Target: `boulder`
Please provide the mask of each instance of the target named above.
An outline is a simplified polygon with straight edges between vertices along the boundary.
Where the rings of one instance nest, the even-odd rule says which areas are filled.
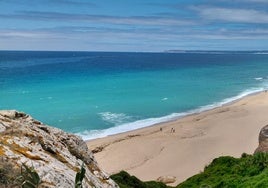
[[[0,156],[2,161],[9,161],[9,164],[12,164],[14,168],[19,168],[24,164],[29,167],[33,167],[39,175],[41,179],[41,187],[73,188],[76,174],[80,169],[83,162],[86,170],[85,177],[83,181],[83,187],[86,188],[90,187],[105,188],[113,188],[118,186],[114,181],[110,179],[108,175],[100,169],[92,153],[88,148],[85,142],[79,137],[75,135],[67,133],[57,128],[51,127],[40,122],[34,119],[30,116],[24,113],[13,110],[11,111],[0,111]]]
[[[174,176],[159,176],[161,177],[157,178],[157,181],[161,182],[165,184],[175,183],[174,182],[176,181],[176,177]]]
[[[266,125],[266,126],[262,128],[259,134],[259,145],[257,149],[256,148],[255,153],[260,152],[268,152],[268,125]]]

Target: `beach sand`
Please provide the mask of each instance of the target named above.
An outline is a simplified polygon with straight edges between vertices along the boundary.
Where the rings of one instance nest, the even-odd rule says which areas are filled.
[[[108,173],[111,174],[124,170],[136,176],[142,180],[155,180],[159,177],[168,175],[176,177],[176,181],[173,186],[185,180],[189,177],[200,172],[216,157],[230,155],[228,156],[240,157],[243,152],[252,154],[258,145],[258,136],[260,129],[268,123],[268,92],[262,92],[257,94],[246,97],[240,100],[224,106],[211,110],[197,114],[191,115],[178,120],[157,125],[141,129],[94,140],[88,141],[88,147],[92,150],[101,150],[94,154],[101,168]],[[175,132],[170,132],[173,127]]]

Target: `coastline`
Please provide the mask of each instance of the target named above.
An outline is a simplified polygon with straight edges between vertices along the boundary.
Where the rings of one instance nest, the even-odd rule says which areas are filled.
[[[177,120],[158,124],[133,131],[118,134],[98,139],[87,141],[89,148],[96,152],[95,156],[102,169],[111,174],[115,173],[121,170],[125,170],[143,180],[155,180],[159,177],[168,175],[177,177],[174,185],[199,172],[215,158],[224,155],[230,155],[238,158],[244,152],[249,153],[253,153],[258,144],[258,135],[261,128],[267,124],[268,120],[266,117],[268,112],[268,93],[264,92],[254,93],[221,106],[212,109],[186,116]],[[171,132],[171,128],[175,128],[175,132]]]
[[[242,92],[235,96],[224,99],[218,102],[214,102],[214,103],[198,107],[194,109],[182,112],[175,112],[171,114],[165,116],[159,117],[153,117],[151,118],[138,120],[133,122],[127,123],[106,129],[100,130],[85,131],[85,133],[77,133],[77,135],[82,137],[85,141],[95,140],[96,139],[119,134],[133,131],[144,128],[174,121],[193,115],[201,113],[208,111],[231,104],[244,98],[245,97],[257,94],[266,91],[266,89],[264,88],[251,88],[253,89],[246,90]]]

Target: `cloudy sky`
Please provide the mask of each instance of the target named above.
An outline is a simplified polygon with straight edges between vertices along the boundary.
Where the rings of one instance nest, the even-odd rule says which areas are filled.
[[[0,0],[0,50],[64,50],[87,51],[154,51],[177,50],[268,50],[268,0]]]

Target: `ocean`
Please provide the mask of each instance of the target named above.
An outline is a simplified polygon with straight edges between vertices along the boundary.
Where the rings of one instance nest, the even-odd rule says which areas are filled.
[[[196,52],[174,53],[130,53],[108,52],[50,52],[28,51],[0,51],[0,109],[14,109],[28,113],[37,119],[45,123],[79,135],[84,139],[91,139],[132,130],[175,119],[188,115],[217,107],[250,94],[268,89],[268,54],[253,52]]]

